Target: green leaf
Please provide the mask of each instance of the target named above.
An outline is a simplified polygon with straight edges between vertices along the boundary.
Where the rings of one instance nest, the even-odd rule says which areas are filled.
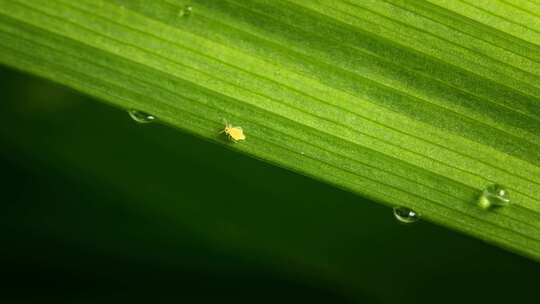
[[[0,0],[0,62],[53,80],[125,109],[132,108],[151,113],[165,123],[261,159],[351,191],[388,205],[403,205],[413,209],[425,219],[475,236],[536,259],[540,257],[540,4],[531,0],[468,1],[415,1],[237,0],[150,1],[138,0]],[[476,205],[482,190],[493,183],[505,185],[513,202],[510,206],[491,210],[483,210]],[[243,142],[232,144],[219,134],[224,120],[243,128],[248,138]]]

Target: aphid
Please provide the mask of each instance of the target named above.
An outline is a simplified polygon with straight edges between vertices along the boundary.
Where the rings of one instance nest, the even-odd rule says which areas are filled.
[[[224,133],[228,136],[230,140],[234,142],[238,142],[240,140],[245,140],[246,138],[241,127],[237,126],[233,126],[229,123],[225,123],[225,127],[224,128],[220,133]]]

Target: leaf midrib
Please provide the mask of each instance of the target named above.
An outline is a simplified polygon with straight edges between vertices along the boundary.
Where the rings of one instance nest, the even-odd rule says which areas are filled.
[[[361,5],[344,0],[343,2],[348,3],[353,6],[363,10],[368,11],[383,18],[424,34],[435,38],[454,46],[479,55],[486,55],[468,47],[459,44],[451,40],[426,30],[406,23],[390,16],[384,15]],[[509,68],[518,70],[535,78],[540,80],[540,73],[534,74],[535,70],[530,71],[526,70],[522,67],[509,64],[496,58],[492,57],[487,54],[489,58],[498,64],[509,67]],[[381,0],[393,6],[400,8],[413,14],[440,24],[439,22],[428,17],[420,15],[415,12],[403,7],[384,0]],[[477,37],[472,37],[460,30],[449,26],[449,27],[458,32],[470,37],[486,43],[496,48],[501,48],[497,45]],[[533,63],[540,64],[540,61],[533,59],[521,54],[515,53],[514,51],[502,48],[510,53],[519,57],[532,61]],[[525,82],[538,90],[540,86],[535,86],[536,82],[531,82],[533,83]],[[362,19],[356,15],[345,11],[340,12]],[[523,82],[523,80],[514,79],[517,81]]]
[[[508,34],[500,32],[490,27],[487,27],[465,16],[456,14],[452,16],[450,12],[444,10],[439,6],[433,3],[416,1],[410,1],[406,3],[415,7],[424,7],[428,6],[431,8],[435,7],[439,9],[438,14],[444,14],[446,18],[450,16],[455,17],[459,17],[461,22],[466,23],[472,27],[466,30],[474,30],[475,27],[482,26],[484,30],[489,30],[490,34],[499,39],[513,43],[512,45],[501,45],[482,37],[470,33],[461,28],[455,26],[450,22],[442,22],[442,20],[432,18],[425,14],[419,11],[414,11],[401,5],[390,1],[397,1],[395,0],[380,0],[392,5],[408,11],[414,14],[433,21],[462,34],[467,36],[471,39],[478,40],[497,48],[510,52],[520,57],[525,58],[536,63],[540,63],[540,56],[537,58],[528,57],[531,55],[531,51],[540,51],[540,47],[537,47],[518,37],[508,35]],[[515,43],[520,48],[524,48],[525,50],[519,53],[516,50],[509,48],[514,46]],[[491,54],[483,54],[489,56]]]
[[[416,48],[414,52],[419,52],[423,54],[427,54],[431,57],[436,56],[429,54],[438,49],[438,53],[446,55],[442,56],[437,55],[437,59],[450,65],[455,66],[460,70],[474,73],[477,77],[486,77],[491,81],[502,85],[503,86],[507,86],[510,84],[502,84],[500,77],[504,74],[504,79],[507,80],[509,76],[499,70],[493,70],[500,67],[496,65],[492,66],[489,69],[492,75],[487,76],[483,76],[469,67],[473,65],[477,68],[482,66],[476,61],[471,61],[470,59],[466,59],[468,66],[456,66],[455,62],[451,61],[448,61],[448,58],[452,58],[461,62],[465,60],[461,55],[458,59],[456,55],[447,51],[432,43],[427,43],[424,45],[429,45],[429,49]],[[351,23],[347,20],[343,20],[338,18],[328,12],[337,12],[338,10],[328,8],[327,6],[323,8],[311,8],[316,12],[339,21],[340,22],[347,24],[360,31],[367,31],[363,28],[360,28],[358,24]],[[532,96],[529,89],[525,90],[520,86],[518,87],[515,85],[520,84],[525,84],[525,82],[516,80],[517,83],[512,83],[512,89],[518,91],[523,95],[537,99],[536,94],[539,92],[537,88],[534,89],[535,94]],[[354,16],[352,17],[362,21],[362,24],[372,24],[379,28],[385,28],[387,33],[392,33],[396,30],[384,27],[384,24],[373,23],[372,21]],[[412,39],[407,39],[406,36],[400,36],[400,39],[393,37],[396,43],[405,48],[406,46],[403,41],[409,41]],[[478,58],[484,58],[487,54],[481,54],[482,57],[478,57],[474,51],[473,53]],[[387,36],[379,33],[379,36]],[[342,14],[349,14],[351,13],[345,12]],[[530,84],[526,85],[531,88]]]

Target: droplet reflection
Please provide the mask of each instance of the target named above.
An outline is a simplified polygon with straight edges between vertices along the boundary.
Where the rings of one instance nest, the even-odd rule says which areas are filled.
[[[393,208],[393,212],[394,216],[399,222],[407,224],[413,223],[418,221],[420,218],[419,214],[413,210],[409,208],[401,206],[397,206]]]
[[[510,198],[508,190],[504,187],[498,184],[491,184],[484,189],[478,201],[479,206],[484,209],[488,209],[495,206],[499,207],[506,206],[510,204]]]
[[[193,9],[192,6],[188,5],[186,5],[179,11],[178,15],[181,17],[187,17],[191,15]]]
[[[150,123],[156,120],[155,116],[145,112],[133,109],[129,109],[128,112],[131,118],[138,123],[144,124],[146,123]]]

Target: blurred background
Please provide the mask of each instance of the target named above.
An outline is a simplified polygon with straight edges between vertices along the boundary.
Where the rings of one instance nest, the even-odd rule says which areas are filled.
[[[536,297],[540,264],[468,237],[425,222],[405,225],[394,220],[391,209],[330,186],[234,152],[222,145],[215,144],[160,124],[137,124],[123,111],[52,83],[0,66],[0,273],[4,279],[0,287],[0,303],[45,303],[163,302],[180,301],[191,303],[217,302],[252,303],[298,302],[337,303],[432,303],[479,302],[502,303]]]

